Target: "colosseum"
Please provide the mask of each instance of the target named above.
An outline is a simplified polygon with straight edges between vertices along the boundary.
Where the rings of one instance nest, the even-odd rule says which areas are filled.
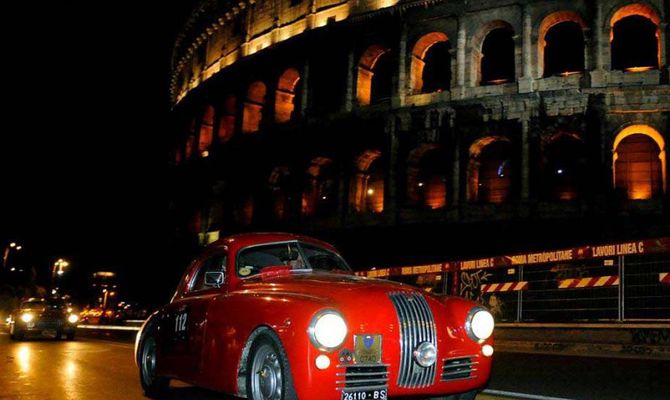
[[[179,237],[205,244],[227,233],[254,230],[285,230],[307,232],[330,240],[347,250],[358,246],[357,265],[420,262],[466,255],[526,250],[612,239],[634,240],[667,234],[670,230],[666,143],[670,138],[670,97],[668,57],[668,2],[661,0],[638,2],[611,0],[572,1],[400,0],[205,0],[194,10],[173,46],[171,93],[173,103],[172,216]]]

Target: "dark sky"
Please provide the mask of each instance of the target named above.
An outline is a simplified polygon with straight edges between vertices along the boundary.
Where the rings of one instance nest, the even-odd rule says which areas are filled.
[[[171,47],[176,33],[196,1],[152,1],[15,2],[13,6],[3,5],[5,21],[2,25],[3,81],[2,131],[0,137],[0,244],[4,247],[12,239],[24,244],[24,262],[33,264],[41,271],[47,271],[57,257],[67,257],[73,260],[72,274],[83,276],[94,270],[113,268],[128,272],[139,267],[154,271],[166,256],[167,234],[165,223],[166,193],[167,130],[169,109],[168,86]]]

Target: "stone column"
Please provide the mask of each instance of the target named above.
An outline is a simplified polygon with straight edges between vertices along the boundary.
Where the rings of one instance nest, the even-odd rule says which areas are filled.
[[[456,58],[456,89],[454,94],[454,98],[461,98],[465,97],[465,93],[466,61],[466,53],[465,49],[466,45],[466,37],[465,24],[462,18],[459,18],[458,23],[457,51]]]
[[[301,95],[300,114],[303,118],[306,116],[309,103],[309,89],[310,69],[310,65],[309,60],[305,60],[304,67],[303,65],[302,88]]]
[[[344,110],[345,112],[349,112],[353,109],[354,89],[354,82],[355,78],[354,74],[357,69],[355,65],[354,48],[353,44],[348,53],[347,68],[346,89],[345,93]]]
[[[453,154],[452,171],[451,206],[457,206],[460,202],[460,180],[461,176],[460,168],[461,164],[460,161],[461,151],[460,147],[461,145],[458,131],[455,131],[455,125],[454,120],[455,116],[453,110],[450,110],[449,121],[449,126],[452,137]]]
[[[659,39],[660,53],[659,65],[662,73],[664,69],[666,76],[670,75],[670,64],[667,59],[668,55],[668,39],[666,33],[667,26],[667,22],[660,22],[659,25],[660,35]],[[669,9],[665,11],[670,11]]]
[[[384,213],[395,219],[397,207],[397,167],[398,149],[399,145],[398,141],[397,132],[399,128],[396,123],[395,118],[392,114],[387,122],[386,131],[389,140],[388,145],[388,167],[385,184],[384,205]]]
[[[607,85],[607,77],[605,69],[605,55],[604,53],[608,44],[605,40],[605,36],[603,30],[603,26],[604,22],[603,18],[603,7],[602,0],[597,0],[595,6],[596,5],[593,31],[594,33],[594,40],[591,41],[594,43],[593,53],[595,61],[595,68],[590,73],[592,87],[602,87]]]
[[[528,4],[523,8],[522,23],[522,75],[518,83],[519,93],[527,93],[533,91],[532,60],[532,21]]]
[[[521,119],[521,198],[522,202],[528,201],[530,192],[530,167],[529,163],[530,159],[530,148],[529,144],[530,128],[530,119],[529,115],[524,115]]]
[[[407,56],[406,52],[407,48],[407,29],[404,23],[401,29],[401,33],[399,45],[399,51],[398,60],[399,64],[398,69],[398,83],[397,94],[400,102],[400,106],[404,106],[407,92],[406,75],[407,77]]]

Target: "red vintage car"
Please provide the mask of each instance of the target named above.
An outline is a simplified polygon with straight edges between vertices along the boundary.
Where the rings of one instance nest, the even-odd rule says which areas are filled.
[[[135,352],[142,387],[148,397],[161,397],[173,378],[218,391],[256,400],[300,399],[305,400],[364,400],[400,397],[452,399],[473,399],[489,378],[491,368],[493,319],[490,313],[478,304],[456,297],[436,296],[403,284],[354,276],[346,263],[331,245],[309,237],[282,233],[259,233],[232,236],[213,243],[187,270],[171,302],[153,314],[145,323],[137,336]]]

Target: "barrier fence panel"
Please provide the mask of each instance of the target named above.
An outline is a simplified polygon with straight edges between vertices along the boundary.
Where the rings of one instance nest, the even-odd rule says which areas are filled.
[[[417,286],[436,294],[453,294],[482,303],[490,309],[499,322],[568,322],[629,321],[670,321],[670,237],[640,241],[598,246],[586,246],[553,252],[542,252],[417,266],[397,267],[373,271],[369,276],[386,278]]]
[[[623,261],[624,276],[623,283],[623,319],[629,320],[644,319],[670,319],[670,283],[666,283],[668,275],[664,275],[670,272],[670,257],[666,253],[652,256],[626,256]]]
[[[528,266],[525,270],[525,278],[529,283],[529,289],[524,295],[521,320],[526,321],[551,322],[612,320],[619,319],[619,285],[617,260],[591,260]]]

